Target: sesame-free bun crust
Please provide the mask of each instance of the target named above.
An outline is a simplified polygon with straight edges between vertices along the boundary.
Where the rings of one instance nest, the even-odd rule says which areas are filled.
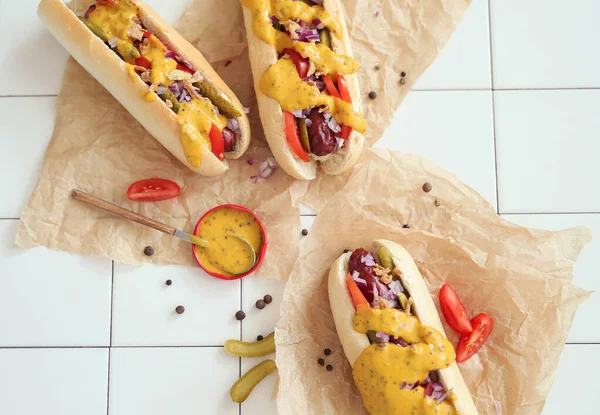
[[[198,167],[191,166],[185,156],[180,139],[180,129],[177,116],[159,97],[152,102],[145,101],[143,95],[148,94],[149,88],[139,77],[132,78],[129,74],[126,63],[98,37],[90,31],[68,7],[59,0],[41,0],[38,9],[38,16],[55,37],[79,63],[93,76],[137,119],[139,123],[172,154],[190,169],[201,175],[212,176],[223,174],[228,168],[227,161],[220,161],[206,146],[202,147],[202,164]],[[237,138],[235,151],[224,154],[226,158],[238,158],[247,150],[250,140],[250,128],[248,119],[243,110],[243,106],[198,50],[190,44],[148,6],[137,0],[132,0],[140,9],[140,17],[144,26],[181,57],[187,60],[213,84],[220,91],[222,96],[231,102],[243,115],[237,119],[241,128]]]
[[[283,112],[279,103],[275,100],[264,95],[259,88],[259,82],[262,75],[269,67],[277,62],[278,56],[275,47],[260,39],[254,34],[252,27],[252,13],[248,8],[243,7],[244,20],[246,28],[249,47],[249,52],[260,116],[267,141],[275,158],[280,166],[290,175],[299,180],[311,180],[316,177],[317,161],[304,162],[297,157],[288,143],[285,132]],[[342,173],[355,165],[364,147],[364,136],[353,130],[344,147],[337,150],[324,161],[320,163],[323,170],[328,174],[334,175]],[[324,7],[338,19],[343,29],[342,39],[338,40],[332,36],[332,46],[336,52],[352,56],[352,52],[347,28],[340,4],[338,0],[324,0]],[[362,112],[358,78],[355,74],[345,76],[352,99],[354,109],[358,112]]]
[[[351,253],[347,253],[342,255],[336,260],[331,268],[328,279],[329,300],[336,327],[344,351],[352,367],[361,354],[370,344],[367,336],[354,330],[352,323],[352,318],[355,312],[352,300],[346,285],[346,275],[348,271],[348,263]],[[426,285],[414,261],[408,252],[400,245],[388,240],[375,240],[372,251],[376,252],[379,247],[385,247],[392,255],[394,265],[402,271],[401,282],[408,291],[414,302],[413,307],[414,313],[421,323],[434,328],[446,336],[437,310]],[[438,371],[441,382],[447,390],[452,390],[457,397],[453,403],[458,413],[462,415],[477,415],[478,413],[470,393],[456,363],[453,363],[450,367]]]

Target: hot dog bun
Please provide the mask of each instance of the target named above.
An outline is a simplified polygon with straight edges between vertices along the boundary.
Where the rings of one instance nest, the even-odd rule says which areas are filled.
[[[310,162],[301,161],[294,153],[287,141],[284,125],[284,117],[280,104],[275,100],[264,95],[259,88],[259,81],[263,73],[278,60],[277,50],[274,46],[260,39],[254,34],[252,26],[252,13],[247,7],[243,7],[243,12],[249,47],[250,60],[254,79],[254,83],[260,115],[265,135],[272,152],[278,163],[289,175],[300,180],[311,180],[316,177],[317,163],[313,158]],[[364,136],[353,130],[343,148],[338,149],[326,160],[320,163],[322,168],[327,174],[334,175],[342,173],[355,165],[364,147]],[[333,14],[343,27],[343,37],[339,40],[332,36],[332,47],[335,52],[353,56],[347,28],[339,0],[325,0],[323,5],[326,10]],[[345,75],[355,111],[362,112],[359,84],[357,74]]]
[[[181,144],[180,131],[177,115],[159,98],[150,103],[144,100],[143,95],[149,92],[149,88],[140,77],[132,78],[128,71],[126,62],[106,46],[104,42],[87,28],[71,10],[60,0],[41,0],[38,9],[38,16],[55,37],[79,63],[107,89],[138,121],[151,134],[172,154],[190,169],[201,175],[212,176],[223,174],[228,168],[227,161],[220,161],[206,146],[202,147],[202,164],[198,167],[193,167],[187,160]],[[147,5],[137,0],[131,0],[140,8],[140,17],[144,26],[181,57],[185,59],[219,90],[222,98],[228,101],[239,110],[242,115],[237,118],[240,126],[234,151],[225,153],[225,157],[229,159],[239,158],[247,149],[250,141],[250,128],[248,119],[243,110],[243,106],[198,50],[189,43]]]
[[[342,254],[331,267],[328,280],[329,299],[337,331],[346,356],[352,366],[364,349],[370,345],[367,336],[356,331],[352,325],[352,319],[355,312],[351,297],[346,285],[346,275],[348,271],[348,263],[351,253]],[[445,336],[445,334],[440,318],[428,289],[413,259],[405,249],[396,243],[386,240],[376,240],[372,249],[373,253],[383,246],[391,253],[394,265],[402,271],[400,278],[403,285],[407,290],[414,301],[413,308],[416,317],[424,324],[436,329]],[[478,413],[470,393],[456,363],[454,363],[449,367],[438,371],[440,379],[446,390],[452,390],[457,399],[453,402],[457,412],[463,415],[477,415]]]

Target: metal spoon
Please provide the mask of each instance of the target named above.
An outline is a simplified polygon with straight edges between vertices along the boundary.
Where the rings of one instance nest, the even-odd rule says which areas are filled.
[[[215,238],[209,241],[146,217],[129,210],[93,196],[74,188],[71,195],[73,199],[110,213],[130,220],[178,238],[204,248],[212,263],[226,272],[237,276],[245,273],[251,269],[256,263],[256,253],[250,244],[244,239],[238,236],[230,235]],[[229,257],[234,253],[224,246],[233,244],[236,244],[236,251],[242,252],[241,261],[231,261],[230,265],[224,264]]]

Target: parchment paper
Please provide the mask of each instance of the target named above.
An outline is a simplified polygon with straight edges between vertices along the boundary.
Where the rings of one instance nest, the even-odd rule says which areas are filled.
[[[72,59],[68,62],[57,102],[57,115],[54,133],[46,154],[40,179],[22,215],[16,243],[23,247],[42,245],[79,254],[103,255],[124,263],[193,264],[189,246],[162,234],[93,210],[68,199],[71,189],[77,188],[187,231],[192,231],[196,221],[208,209],[222,203],[238,203],[255,210],[265,223],[270,241],[267,256],[259,274],[282,279],[286,279],[298,254],[296,234],[299,228],[299,203],[309,183],[293,181],[280,169],[264,183],[254,185],[249,178],[258,171],[258,164],[270,155],[258,116],[239,0],[193,0],[177,26],[178,30],[201,51],[250,111],[253,143],[243,160],[230,162],[231,170],[219,178],[203,178],[189,171],[165,150],[83,69]],[[379,138],[391,121],[395,110],[418,76],[432,61],[452,33],[467,7],[468,0],[384,0],[374,1],[344,0],[355,54],[361,65],[360,77],[364,96],[372,89],[379,91],[378,99],[365,104],[369,124],[369,141]],[[174,200],[152,204],[131,203],[125,196],[127,186],[137,180],[157,176],[177,181],[182,187],[182,195]],[[314,206],[324,203],[343,182],[344,177],[316,182],[309,202]],[[81,14],[92,0],[74,0],[73,9]],[[146,258],[141,252],[146,245],[154,246],[156,255]],[[399,84],[401,71],[407,72],[405,84]],[[251,157],[258,163],[251,168],[245,161]]]
[[[350,366],[339,343],[329,305],[326,275],[330,266],[344,249],[369,248],[373,239],[384,238],[400,243],[410,252],[424,277],[437,305],[437,294],[442,284],[448,282],[454,287],[465,304],[470,317],[484,311],[494,318],[495,326],[490,338],[476,356],[459,366],[481,414],[540,414],[549,390],[577,307],[590,294],[571,283],[572,268],[581,250],[591,239],[591,232],[583,227],[554,232],[528,229],[503,221],[480,195],[437,166],[417,156],[395,152],[368,150],[344,188],[335,195],[317,217],[287,284],[281,305],[281,318],[276,328],[277,362],[280,378],[277,406],[280,414],[367,414],[353,382]],[[321,356],[335,368],[330,373],[316,363]],[[458,337],[447,325],[445,330],[453,344],[457,345]],[[430,193],[423,192],[422,186],[427,181],[434,186]],[[323,356],[323,348],[332,348],[331,356]],[[438,207],[434,204],[437,198],[442,204]],[[410,229],[401,228],[409,223]]]

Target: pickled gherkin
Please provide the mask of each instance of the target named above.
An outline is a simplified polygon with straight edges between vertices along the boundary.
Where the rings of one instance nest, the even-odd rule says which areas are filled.
[[[326,46],[331,49],[332,48],[330,31],[326,28],[319,30],[320,43]]]
[[[276,363],[272,360],[265,360],[252,368],[241,377],[230,389],[230,395],[233,401],[237,403],[240,403],[245,401],[255,387],[267,376],[277,370]]]
[[[219,110],[219,112],[228,118],[234,118],[241,117],[241,112],[231,103],[224,98],[221,93],[216,87],[206,80],[199,81],[193,85],[200,89],[200,94],[205,97],[209,99]]]
[[[393,259],[391,254],[389,250],[388,249],[384,247],[380,247],[377,253],[381,266],[388,269],[389,271],[393,271],[394,267]]]
[[[254,342],[244,342],[237,340],[227,340],[224,345],[225,350],[232,355],[240,357],[260,357],[275,353],[275,348],[274,333],[272,333],[262,340]]]
[[[108,37],[105,31],[98,25],[89,19],[84,17],[79,17],[80,20],[97,36],[101,38],[104,42],[108,42]]]
[[[171,90],[167,89],[164,93],[160,94],[159,93],[160,98],[164,101],[169,101],[173,104],[171,109],[177,114],[179,112],[180,104],[179,102]]]
[[[310,153],[311,152],[310,148],[310,144],[307,127],[305,118],[298,118],[296,121],[299,133],[299,135],[302,146],[306,152]]]

